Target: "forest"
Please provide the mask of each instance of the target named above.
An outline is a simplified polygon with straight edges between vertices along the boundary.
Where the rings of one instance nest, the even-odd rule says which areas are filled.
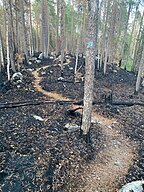
[[[19,0],[0,0],[0,126],[0,192],[21,192],[25,191],[40,192],[144,192],[144,186],[144,0]]]

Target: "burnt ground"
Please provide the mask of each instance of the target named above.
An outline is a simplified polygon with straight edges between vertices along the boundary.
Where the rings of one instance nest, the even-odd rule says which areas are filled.
[[[83,178],[83,173],[85,168],[96,158],[99,151],[103,151],[103,147],[106,141],[105,135],[101,131],[99,124],[92,124],[91,131],[91,143],[87,145],[80,136],[79,130],[69,132],[64,130],[64,126],[70,122],[80,125],[81,120],[81,116],[74,117],[68,116],[65,112],[72,107],[66,104],[61,106],[58,103],[53,105],[44,104],[39,106],[29,106],[13,108],[8,108],[0,109],[0,189],[5,192],[10,191],[59,191],[77,191],[79,184],[84,187]],[[135,143],[137,154],[135,159],[127,174],[121,181],[117,183],[117,188],[127,182],[144,179],[144,107],[135,105],[130,107],[124,106],[112,106],[109,104],[103,104],[99,105],[94,105],[94,110],[105,117],[117,119],[121,124],[121,133]],[[141,88],[139,95],[133,95],[136,76],[129,72],[119,69],[114,70],[115,66],[109,66],[106,76],[96,70],[94,86],[94,99],[98,101],[104,101],[104,94],[113,93],[113,99],[119,100],[138,101],[144,102],[144,90]],[[66,65],[64,71],[64,79],[62,83],[57,80],[60,75],[60,67],[52,65],[50,60],[48,64],[51,67],[39,71],[39,75],[44,78],[40,84],[45,90],[60,93],[64,96],[75,100],[79,100],[83,98],[83,83],[81,79],[75,84],[73,76],[74,71],[70,68],[75,64]],[[40,65],[31,65],[22,71],[24,78],[23,83],[19,88],[15,85],[11,86],[6,89],[2,89],[0,96],[1,103],[7,102],[37,100],[46,100],[50,99],[39,92],[34,88],[33,83],[34,79],[31,73],[28,69],[34,69],[47,65],[46,61]],[[35,115],[42,117],[43,121],[34,118]],[[84,75],[84,67],[79,71]]]

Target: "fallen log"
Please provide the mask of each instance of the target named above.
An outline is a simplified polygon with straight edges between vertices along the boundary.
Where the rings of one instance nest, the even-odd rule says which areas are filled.
[[[119,105],[132,106],[137,105],[144,106],[144,103],[140,102],[124,101],[114,100],[116,101],[113,101],[109,104],[114,105]]]
[[[144,106],[144,103],[142,102],[125,101],[117,100],[113,100],[108,102],[102,101],[104,102],[100,101],[93,101],[93,105],[98,104],[103,104],[118,105],[130,106],[137,105]],[[80,101],[72,103],[75,105],[83,105],[83,100],[80,100]]]
[[[74,102],[72,101],[58,100],[56,101],[26,101],[16,102],[4,103],[0,103],[0,109],[5,108],[13,108],[26,106],[35,105],[50,104],[63,105],[67,104],[71,104]]]
[[[72,104],[82,106],[83,104],[83,100],[78,101],[74,102],[75,101],[60,100],[56,100],[58,101],[28,101],[12,102],[0,103],[0,109],[5,108],[13,108],[26,106],[35,105],[50,104],[63,105],[68,104]],[[140,102],[124,101],[114,100],[108,103],[107,101],[107,103],[100,101],[93,101],[93,105],[98,104],[106,104],[115,105],[132,106],[136,105],[143,106],[144,106],[144,103]]]
[[[73,102],[74,105],[83,105],[83,100],[81,100],[79,101]],[[93,101],[92,105],[93,103],[93,105],[98,104],[105,104],[105,102],[103,101]]]

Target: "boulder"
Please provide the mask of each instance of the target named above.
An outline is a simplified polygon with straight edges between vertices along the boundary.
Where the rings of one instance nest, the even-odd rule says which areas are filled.
[[[23,77],[23,75],[19,72],[17,72],[12,75],[11,80],[12,84],[17,84],[22,83]]]

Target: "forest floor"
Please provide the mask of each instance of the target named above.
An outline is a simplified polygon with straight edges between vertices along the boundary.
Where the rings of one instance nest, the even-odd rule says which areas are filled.
[[[90,135],[91,143],[87,143],[81,138],[79,129],[66,129],[66,125],[70,124],[74,126],[81,125],[81,116],[82,110],[75,116],[68,116],[67,110],[79,107],[65,103],[63,105],[57,102],[53,104],[32,105],[14,108],[0,108],[0,191],[4,192],[11,191],[28,191],[83,192],[116,192],[124,184],[131,181],[144,179],[144,107],[136,105],[132,106],[116,106],[104,103],[93,105],[92,122]],[[57,81],[60,76],[60,66],[51,63],[53,61],[46,61],[41,64],[31,65],[21,71],[24,77],[23,82],[20,87],[12,86],[2,90],[0,97],[1,103],[24,101],[46,101],[69,100],[77,101],[83,98],[83,83],[80,78],[78,82],[74,83],[74,62],[68,63],[64,65],[64,81]],[[130,73],[109,64],[106,76],[103,76],[102,72],[96,71],[94,83],[94,100],[99,101],[104,101],[104,96],[113,91],[113,100],[134,101],[144,102],[144,90],[141,88],[139,95],[133,95],[136,76]],[[80,71],[83,76],[84,73],[84,66]]]

